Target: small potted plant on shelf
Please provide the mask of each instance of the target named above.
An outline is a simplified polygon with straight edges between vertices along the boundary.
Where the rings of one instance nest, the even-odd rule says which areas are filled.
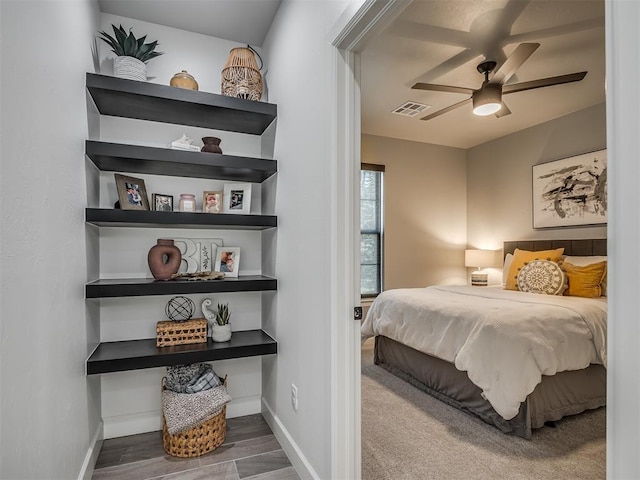
[[[158,45],[157,41],[145,43],[146,35],[137,40],[130,29],[128,35],[121,24],[118,28],[112,25],[115,37],[110,35],[103,31],[99,32],[103,41],[109,45],[117,56],[114,60],[114,76],[121,78],[143,81],[147,81],[146,70],[146,62],[164,53],[155,51]]]
[[[214,342],[224,342],[229,341],[232,335],[230,321],[231,315],[229,311],[228,304],[222,304],[218,303],[215,313],[215,320],[212,324],[212,338]]]

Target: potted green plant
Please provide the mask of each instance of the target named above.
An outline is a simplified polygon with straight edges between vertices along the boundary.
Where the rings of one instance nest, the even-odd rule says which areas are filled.
[[[212,338],[214,342],[225,342],[230,340],[232,334],[230,322],[231,314],[228,307],[228,303],[223,305],[223,304],[218,303],[215,313],[215,320],[212,324]]]
[[[121,24],[118,28],[113,25],[114,37],[103,31],[100,31],[101,39],[111,47],[113,52],[118,56],[114,60],[114,74],[116,77],[143,81],[147,81],[146,70],[146,62],[164,53],[155,51],[158,45],[157,41],[145,43],[146,35],[137,39],[130,29],[128,35]]]

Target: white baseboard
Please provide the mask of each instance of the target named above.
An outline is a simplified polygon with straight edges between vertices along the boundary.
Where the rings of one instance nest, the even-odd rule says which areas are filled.
[[[250,396],[232,400],[227,406],[227,418],[233,418],[257,414],[261,413],[261,395],[253,395],[255,396]]]
[[[270,427],[281,446],[297,472],[301,479],[320,480],[319,476],[315,471],[299,447],[266,401],[262,398],[262,414]]]
[[[145,412],[121,415],[103,418],[104,426],[104,438],[107,439],[149,432],[157,431],[162,429],[162,423],[160,410],[153,410]],[[227,418],[232,418],[261,413],[261,403],[260,396],[255,395],[232,400],[227,406]]]
[[[102,446],[103,438],[103,430],[104,424],[101,420],[91,441],[79,474],[78,476],[78,480],[91,480],[96,462]]]
[[[161,430],[162,426],[160,414],[160,410],[154,410],[146,412],[127,414],[103,418],[104,426],[104,438],[108,439],[137,434]]]

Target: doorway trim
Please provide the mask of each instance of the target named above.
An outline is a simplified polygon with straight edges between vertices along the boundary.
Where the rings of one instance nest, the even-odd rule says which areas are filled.
[[[333,217],[332,268],[331,374],[331,479],[357,479],[361,477],[360,396],[360,322],[354,320],[354,307],[360,305],[359,270],[359,258],[360,240],[359,229],[360,135],[360,53],[368,40],[385,28],[410,4],[411,0],[358,0],[352,2],[336,24],[329,37],[333,50],[334,105],[335,133],[332,143],[335,154],[331,174],[335,193],[332,203]]]

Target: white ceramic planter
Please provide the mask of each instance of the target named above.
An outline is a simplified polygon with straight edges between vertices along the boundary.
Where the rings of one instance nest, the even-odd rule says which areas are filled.
[[[119,56],[114,59],[114,76],[120,78],[142,81],[147,81],[146,68],[146,64],[143,62],[133,57],[127,56]]]
[[[211,325],[211,336],[214,342],[225,342],[229,341],[232,335],[231,327],[230,323],[225,325],[220,325],[214,322]]]

